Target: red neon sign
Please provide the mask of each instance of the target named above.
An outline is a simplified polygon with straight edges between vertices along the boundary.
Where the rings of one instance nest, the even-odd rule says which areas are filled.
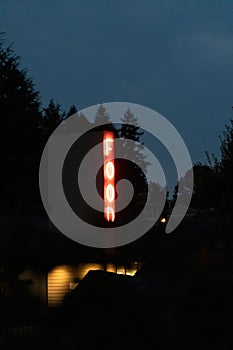
[[[113,222],[115,221],[115,177],[114,154],[114,134],[113,132],[105,131],[103,137],[103,145],[104,167],[104,216],[105,220]]]

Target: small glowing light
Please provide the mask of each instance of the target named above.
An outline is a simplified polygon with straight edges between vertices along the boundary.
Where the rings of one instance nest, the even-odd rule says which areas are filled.
[[[162,223],[166,223],[166,218],[161,218],[160,221]]]
[[[114,175],[114,165],[112,161],[108,161],[110,162],[107,162],[105,167],[106,175],[109,180],[113,179]]]

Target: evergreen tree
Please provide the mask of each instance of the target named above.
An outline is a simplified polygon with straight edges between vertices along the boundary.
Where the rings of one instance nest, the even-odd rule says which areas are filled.
[[[17,153],[25,156],[34,152],[38,145],[38,138],[40,137],[40,133],[38,127],[41,120],[39,91],[35,91],[33,80],[27,76],[27,71],[20,68],[20,57],[15,54],[11,45],[4,47],[4,41],[2,37],[0,37],[0,104],[1,126],[2,131],[1,140],[1,145],[5,148],[7,143],[7,153],[15,154]]]
[[[221,157],[219,161],[213,156],[214,161],[214,165],[212,166],[215,171],[215,173],[219,175],[221,179],[221,190],[222,196],[221,200],[223,209],[228,212],[233,212],[233,180],[232,182],[233,176],[233,121],[231,118],[229,125],[225,125],[225,130],[220,137],[221,145],[220,144]]]
[[[140,130],[140,126],[138,125],[138,121],[136,117],[134,115],[129,108],[128,108],[123,117],[122,119],[121,117],[122,122],[127,123],[122,125],[120,132],[120,137],[124,137],[126,139],[130,139],[135,141],[140,142],[140,138],[143,134],[142,130],[141,132]]]
[[[123,148],[124,158],[133,161],[139,165],[145,174],[147,173],[147,168],[150,164],[150,162],[146,160],[146,156],[143,152],[144,148],[143,144],[140,140],[141,136],[143,135],[143,131],[141,131],[137,118],[134,115],[129,108],[121,119],[123,123],[119,131],[119,136],[124,139]],[[133,146],[131,142],[127,141],[129,140],[136,141]]]
[[[220,204],[221,194],[220,187],[221,183],[219,175],[215,171],[214,169],[209,166],[204,164],[199,163],[194,165],[193,169],[194,177],[194,186],[191,204],[192,207],[197,209],[204,208],[218,208]]]
[[[129,108],[124,114],[124,115],[121,119],[122,123],[120,129],[118,130],[119,136],[122,140],[122,157],[123,159],[119,161],[118,171],[116,173],[119,178],[126,178],[130,181],[134,188],[134,195],[128,210],[127,211],[127,215],[134,217],[140,213],[144,206],[148,192],[148,186],[146,177],[147,167],[150,163],[146,160],[146,156],[143,152],[144,147],[140,139],[143,134],[138,123],[138,121]]]
[[[104,108],[103,104],[100,104],[100,105],[97,110],[94,123],[97,127],[100,123],[109,124],[111,123],[110,117],[106,111],[105,106]]]
[[[55,102],[52,98],[49,103],[48,107],[43,109],[44,114],[43,112],[42,124],[42,128],[44,135],[48,138],[56,128],[65,118],[65,112],[61,112],[61,106],[59,103],[55,103]]]
[[[214,193],[218,192],[217,200],[222,212],[223,219],[224,233],[230,237],[232,237],[233,223],[232,219],[233,209],[233,151],[233,121],[231,118],[229,125],[225,125],[225,129],[220,137],[220,149],[221,155],[219,160],[213,153],[211,157],[207,151],[206,153],[208,162],[210,167],[218,180],[217,186],[215,186]]]
[[[15,54],[13,50],[12,45],[6,46],[2,36],[0,36],[0,105],[1,127],[1,134],[0,143],[2,151],[2,159],[3,169],[0,176],[1,190],[1,202],[0,204],[2,208],[21,209],[32,208],[39,199],[38,177],[39,161],[42,149],[42,143],[41,130],[38,128],[41,122],[40,101],[39,93],[35,90],[33,80],[29,78],[25,69],[20,68],[20,57]]]
[[[66,115],[67,118],[78,112],[75,105],[74,104],[72,105],[71,106],[69,110]]]
[[[168,197],[169,193],[166,188],[167,187],[162,187],[159,183],[151,182],[150,182],[149,201],[153,214],[154,215],[158,215],[158,214],[160,211],[162,216],[163,215],[162,213],[166,210],[167,210],[169,206]],[[164,197],[166,198],[165,203],[163,207],[161,205],[162,202]]]
[[[220,160],[218,169],[221,173],[223,178],[224,190],[229,193],[227,194],[233,195],[233,180],[232,182],[233,176],[233,121],[231,118],[230,123],[230,124],[225,126],[225,130],[220,138],[221,142],[220,150],[221,152],[221,160]],[[232,210],[233,208],[233,202],[232,204]]]
[[[114,132],[114,136],[117,137],[118,137],[118,133],[116,128],[115,125],[112,124],[111,119],[111,118],[107,112],[105,106],[104,108],[103,104],[100,104],[96,112],[96,116],[95,117],[93,126],[97,128],[99,130],[106,130]]]

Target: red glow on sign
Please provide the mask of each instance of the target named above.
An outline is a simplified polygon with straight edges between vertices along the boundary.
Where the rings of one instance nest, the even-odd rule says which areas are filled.
[[[113,222],[115,221],[115,177],[114,154],[114,136],[113,132],[106,131],[104,132],[103,141],[103,145],[104,167],[104,216],[105,220]]]

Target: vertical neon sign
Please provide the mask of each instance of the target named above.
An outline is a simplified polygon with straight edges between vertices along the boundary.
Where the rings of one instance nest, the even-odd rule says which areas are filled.
[[[114,132],[104,131],[103,140],[103,145],[104,167],[104,219],[108,221],[115,222],[115,177],[114,154]]]

